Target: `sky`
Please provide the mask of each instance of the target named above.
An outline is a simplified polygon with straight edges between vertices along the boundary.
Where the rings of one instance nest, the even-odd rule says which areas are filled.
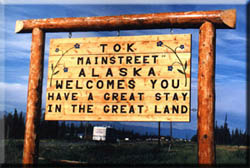
[[[16,107],[18,111],[26,112],[27,93],[29,69],[31,38],[31,34],[15,34],[15,26],[16,20],[45,18],[66,17],[109,16],[113,15],[130,14],[155,13],[166,12],[193,11],[227,9],[237,9],[237,14],[236,29],[217,29],[216,32],[216,96],[215,119],[219,125],[223,125],[226,113],[230,129],[235,128],[246,129],[246,5],[237,5],[233,4],[229,5],[199,5],[173,5],[167,4],[151,5],[133,5],[123,4],[113,5],[109,4],[89,5],[83,4],[77,5],[63,4],[59,5],[57,4],[51,5],[28,5],[24,4],[14,5],[4,5],[4,27],[1,28],[4,36],[4,48],[1,48],[4,53],[3,61],[1,67],[3,70],[0,75],[5,77],[0,82],[0,88],[4,90],[4,102],[1,102],[0,107],[6,112],[13,112]],[[197,86],[198,64],[198,55],[199,29],[173,29],[173,34],[179,34],[192,33],[192,59],[191,100],[191,108],[197,108]],[[68,33],[46,33],[43,92],[42,107],[45,108],[45,101],[49,48],[49,40],[53,38],[68,38]],[[170,29],[153,29],[155,30],[120,31],[120,36],[145,35],[151,35],[170,34]],[[116,36],[118,31],[112,31],[108,32],[78,32],[72,33],[72,38],[83,37],[110,36]],[[181,129],[186,128],[195,130],[197,127],[197,111],[191,111],[191,123],[174,123],[172,127]],[[124,124],[158,127],[157,123],[137,122],[122,122]]]

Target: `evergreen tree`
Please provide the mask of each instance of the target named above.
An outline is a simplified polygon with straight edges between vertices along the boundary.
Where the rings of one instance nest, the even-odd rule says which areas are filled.
[[[75,135],[75,128],[74,123],[71,123],[70,130],[70,136],[72,139]]]
[[[9,114],[5,117],[5,136],[7,139],[12,138],[13,138],[12,135],[12,133],[14,128],[13,124],[14,126],[13,119],[13,115],[11,113],[7,113]]]
[[[197,134],[195,134],[191,139],[191,141],[196,142],[197,142]]]
[[[216,123],[214,132],[215,134],[215,143],[218,144],[219,142],[219,137],[220,139],[219,134],[219,128],[217,124],[217,120]],[[196,137],[196,142],[197,140],[197,135]]]
[[[232,139],[232,140],[233,145],[239,145],[239,139],[240,135],[239,137],[239,131],[237,127],[235,130],[235,133]]]
[[[24,138],[25,126],[23,114],[21,111],[18,118],[18,125],[17,123],[18,131],[18,138],[24,139],[22,138]]]
[[[223,131],[224,138],[224,142],[221,143],[223,144],[230,144],[231,140],[230,133],[227,122],[227,115],[226,113],[225,120],[223,129],[222,133]]]
[[[42,115],[40,126],[40,130],[39,134],[40,138],[65,138],[68,132],[71,138],[75,138],[77,133],[82,133],[86,131],[89,139],[93,132],[93,127],[91,124],[83,125],[83,122],[80,123],[80,125],[76,125],[73,123],[70,124],[64,121],[59,124],[59,121],[44,121],[44,115]],[[215,144],[225,144],[229,145],[229,144],[241,146],[239,145],[247,145],[248,135],[246,131],[243,134],[243,131],[237,128],[232,130],[230,135],[230,129],[228,128],[227,117],[226,113],[224,125],[218,126],[216,120],[215,128],[214,133],[215,131]],[[5,138],[24,138],[25,122],[24,115],[23,117],[23,112],[18,113],[16,108],[13,113],[6,113],[4,116],[4,121],[5,119],[4,126]],[[125,130],[124,128],[118,130],[113,128],[114,134],[118,139],[123,139],[127,137],[133,139],[144,137],[145,139],[149,137],[148,131],[143,137],[139,134],[132,131]],[[197,141],[197,135],[192,137],[192,141]],[[153,136],[156,137],[158,136]]]
[[[40,139],[46,138],[44,139],[50,138],[50,135],[48,130],[50,129],[49,126],[48,121],[45,121],[45,112],[42,116],[40,124]]]
[[[83,122],[80,122],[80,125],[77,132],[80,133],[84,133],[84,127]]]
[[[66,133],[66,125],[64,120],[59,127],[59,131],[58,135],[59,133],[58,138],[63,139],[65,137]]]
[[[17,139],[18,138],[18,134],[20,130],[19,131],[18,124],[18,118],[17,109],[14,110],[13,122],[13,126],[12,130],[11,135],[12,138]]]

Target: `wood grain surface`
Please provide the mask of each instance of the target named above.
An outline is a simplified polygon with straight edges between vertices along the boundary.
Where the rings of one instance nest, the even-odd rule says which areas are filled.
[[[46,100],[46,120],[75,120],[100,121],[190,121],[190,92],[191,62],[191,34],[181,34],[179,35],[161,35],[139,36],[105,37],[82,38],[66,39],[52,39],[50,42],[50,54],[49,58]]]

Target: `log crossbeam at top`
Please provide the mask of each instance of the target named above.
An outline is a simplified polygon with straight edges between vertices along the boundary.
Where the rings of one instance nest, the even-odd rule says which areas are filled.
[[[33,28],[39,28],[46,32],[60,32],[93,31],[103,31],[126,30],[153,29],[174,28],[199,28],[203,23],[208,21],[212,23],[216,28],[221,29],[230,29],[235,28],[236,20],[236,9],[230,9],[228,10],[200,11],[184,12],[161,13],[143,14],[127,15],[113,16],[89,17],[81,17],[59,18],[38,19],[24,20],[17,20],[16,23],[15,33],[31,33]]]

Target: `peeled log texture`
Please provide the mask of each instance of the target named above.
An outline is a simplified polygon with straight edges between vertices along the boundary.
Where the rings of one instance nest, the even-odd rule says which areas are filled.
[[[43,31],[38,28],[34,28],[32,32],[31,58],[30,59],[29,82],[28,87],[27,110],[26,118],[25,133],[24,143],[23,160],[23,164],[30,164],[37,163],[38,153],[39,142],[38,135],[38,131],[40,122],[41,110],[42,88],[43,71],[44,57],[44,40],[45,36]]]
[[[213,23],[216,28],[235,28],[236,18],[236,9],[231,9],[229,10],[201,11],[189,12],[162,13],[145,14],[127,15],[115,16],[93,17],[59,18],[41,19],[23,20],[19,20],[16,22],[16,26],[15,33],[31,33],[33,28],[38,28],[42,29],[46,32],[63,32],[86,31],[105,31],[124,30],[147,29],[173,28],[199,28],[204,22],[209,21]]]
[[[209,22],[205,22],[200,28],[199,41],[199,61],[198,84],[198,160],[199,164],[204,164],[211,165],[215,164],[215,157],[214,134],[214,119],[215,97],[215,39],[215,29],[213,24]]]

